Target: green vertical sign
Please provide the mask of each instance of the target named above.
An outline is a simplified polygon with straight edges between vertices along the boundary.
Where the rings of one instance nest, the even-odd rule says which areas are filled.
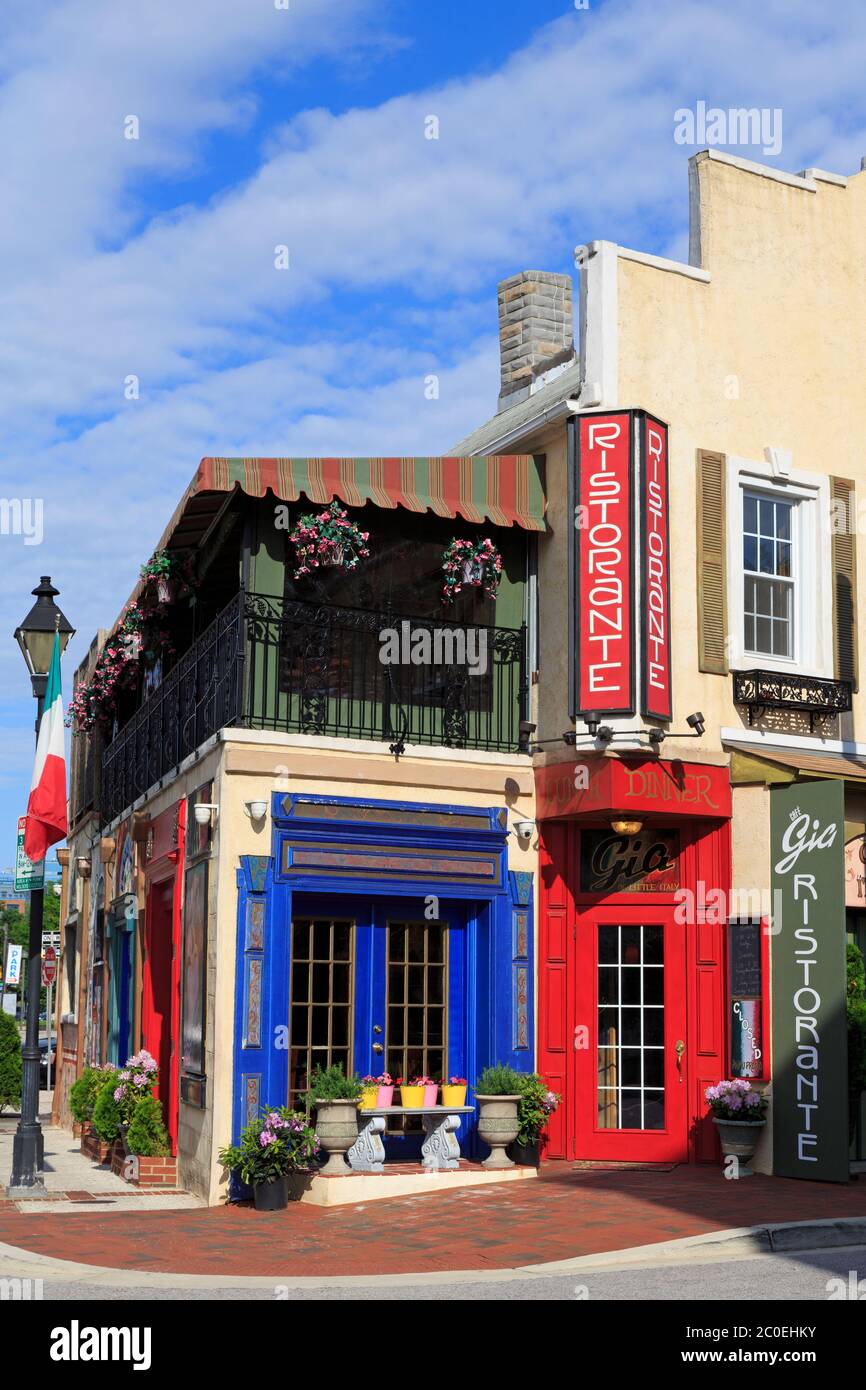
[[[844,880],[844,784],[828,779],[771,789],[771,833],[773,909],[771,948],[773,1044],[773,1170],[780,1176],[848,1182],[846,978]]]

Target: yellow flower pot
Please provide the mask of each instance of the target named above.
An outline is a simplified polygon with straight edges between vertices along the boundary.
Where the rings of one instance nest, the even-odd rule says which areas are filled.
[[[400,1089],[401,1095],[401,1104],[406,1108],[422,1108],[423,1104],[424,1090],[422,1086],[403,1085]]]
[[[464,1107],[466,1103],[467,1086],[463,1086],[449,1085],[443,1084],[441,1088],[442,1100],[442,1105],[446,1107]]]
[[[378,1086],[361,1089],[360,1108],[363,1110],[369,1110],[375,1108],[378,1094]]]

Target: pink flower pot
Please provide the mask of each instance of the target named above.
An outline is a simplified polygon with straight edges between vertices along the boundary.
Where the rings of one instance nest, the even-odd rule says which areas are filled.
[[[424,1107],[429,1107],[437,1105],[438,1085],[432,1084],[424,1087],[424,1096],[423,1103]]]
[[[389,1107],[393,1105],[394,1085],[386,1086],[378,1086],[377,1099],[377,1108]]]

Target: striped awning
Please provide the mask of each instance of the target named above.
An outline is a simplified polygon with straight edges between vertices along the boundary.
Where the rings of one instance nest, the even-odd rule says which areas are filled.
[[[232,491],[236,486],[251,496],[262,497],[270,490],[278,499],[289,502],[304,497],[321,505],[337,497],[351,507],[369,503],[385,508],[403,507],[414,512],[429,510],[445,518],[460,515],[473,523],[486,521],[499,526],[518,525],[531,531],[545,531],[545,502],[540,459],[528,454],[480,457],[338,458],[203,458],[189,494]]]

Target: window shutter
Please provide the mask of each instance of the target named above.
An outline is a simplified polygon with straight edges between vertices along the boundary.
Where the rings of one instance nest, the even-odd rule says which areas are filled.
[[[726,643],[727,631],[727,599],[725,486],[726,460],[723,454],[705,450],[697,450],[697,593],[699,670],[722,675],[728,672]]]
[[[852,527],[852,518],[856,515],[855,484],[847,479],[831,477],[832,502],[844,504],[844,510],[837,505],[832,508],[834,518],[832,542],[833,582],[834,668],[836,678],[851,680],[856,691],[858,675],[858,655],[856,601],[856,531]]]

